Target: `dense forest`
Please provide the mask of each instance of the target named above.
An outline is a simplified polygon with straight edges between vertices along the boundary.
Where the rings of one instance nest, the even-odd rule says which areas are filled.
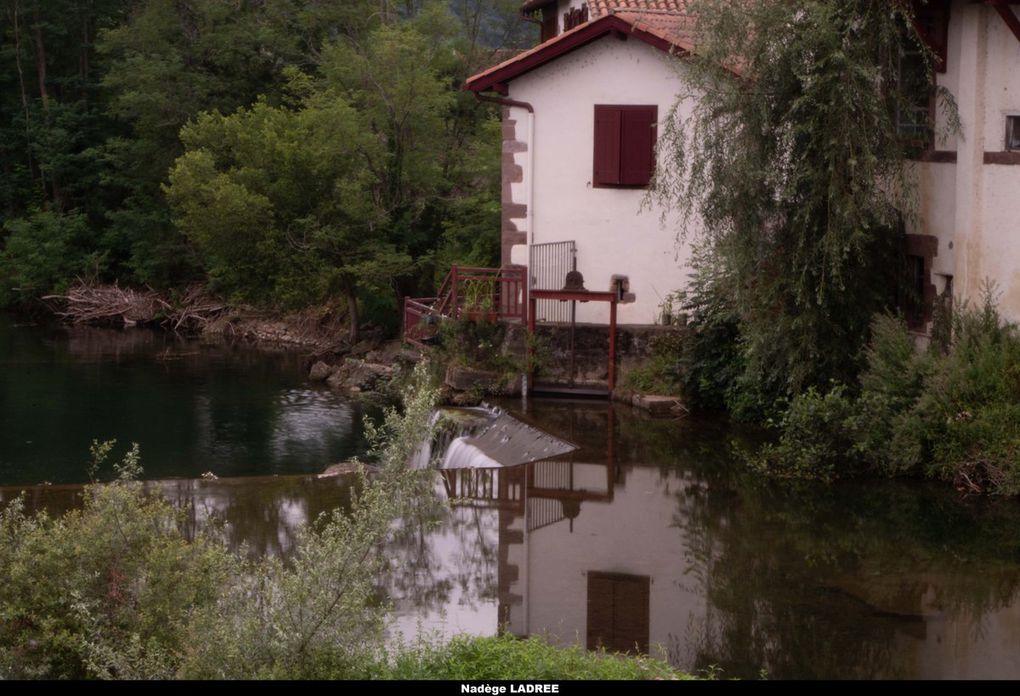
[[[460,89],[465,78],[510,50],[532,44],[533,25],[520,21],[515,0],[1,0],[0,25],[0,305],[30,307],[39,296],[64,289],[77,278],[173,290],[200,283],[232,301],[287,309],[334,301],[378,323],[396,322],[395,304],[402,294],[430,286],[439,270],[453,260],[485,265],[497,254],[499,202],[498,113]]]

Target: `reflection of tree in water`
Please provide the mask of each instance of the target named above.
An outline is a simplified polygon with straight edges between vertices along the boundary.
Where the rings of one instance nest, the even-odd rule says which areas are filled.
[[[285,557],[291,553],[301,528],[317,519],[321,514],[349,506],[353,481],[349,476],[320,479],[313,477],[253,477],[242,479],[213,481],[195,480],[166,481],[156,484],[165,497],[185,512],[186,533],[191,537],[198,531],[220,530],[229,546],[234,549],[244,549],[251,557],[272,556]]]
[[[391,596],[422,611],[439,610],[451,603],[454,589],[459,590],[459,602],[471,608],[477,608],[480,601],[495,599],[497,583],[496,563],[497,555],[497,514],[495,510],[466,506],[449,507],[443,493],[436,490],[430,495],[422,495],[415,503],[415,514],[402,521],[394,539],[386,551],[391,560],[391,572],[385,584]]]
[[[972,630],[980,630],[982,614],[1015,602],[1020,576],[1016,562],[1017,541],[1020,537],[1020,516],[998,504],[983,500],[979,507],[960,502],[948,491],[879,482],[858,485],[781,487],[762,483],[734,469],[701,471],[691,484],[676,493],[679,505],[674,524],[686,530],[687,560],[710,603],[704,623],[670,647],[672,655],[694,659],[686,665],[701,668],[716,664],[732,675],[754,676],[762,668],[774,677],[898,677],[914,666],[897,637],[925,638],[927,615],[942,613],[964,621],[977,616]],[[694,637],[697,643],[684,650],[680,643]]]

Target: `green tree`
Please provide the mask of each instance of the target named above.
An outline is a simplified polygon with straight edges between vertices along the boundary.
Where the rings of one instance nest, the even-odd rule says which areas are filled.
[[[718,0],[692,0],[689,8],[697,21],[698,54],[683,65],[696,103],[693,116],[685,120],[676,109],[667,123],[665,145],[668,165],[658,179],[659,195],[702,220],[710,258],[703,268],[712,296],[723,299],[738,321],[741,368],[729,390],[731,410],[759,416],[778,400],[814,386],[824,389],[831,379],[853,381],[872,315],[886,308],[895,291],[901,225],[914,208],[908,157],[912,144],[897,127],[896,108],[910,97],[894,90],[901,53],[922,46],[912,27],[910,2],[809,0],[793,3],[771,0],[731,3]]]

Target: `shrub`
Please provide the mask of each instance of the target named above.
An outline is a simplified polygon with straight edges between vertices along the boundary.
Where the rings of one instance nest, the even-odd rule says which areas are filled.
[[[587,651],[577,646],[558,649],[537,636],[522,640],[505,635],[497,637],[457,637],[446,644],[426,644],[399,652],[385,676],[396,679],[481,680],[522,680],[604,679],[617,680],[664,679],[691,679],[689,675],[682,674],[663,662],[645,657],[635,657]]]
[[[88,237],[88,224],[84,215],[75,213],[59,214],[48,211],[39,211],[28,217],[11,220],[4,225],[7,237],[0,251],[0,306],[11,304],[23,299],[63,291],[77,275],[98,270],[102,260],[99,256],[86,253],[86,241]]]
[[[963,306],[954,318],[948,350],[937,344],[927,353],[919,352],[901,320],[891,317],[878,317],[873,323],[872,338],[865,353],[867,365],[860,378],[860,394],[852,397],[844,386],[823,395],[812,389],[794,399],[778,426],[781,433],[778,444],[766,446],[753,461],[762,470],[785,476],[807,475],[828,479],[866,468],[888,475],[925,475],[953,483],[963,491],[1013,495],[1020,494],[1020,336],[1015,325],[1003,321],[995,306],[993,289],[987,288],[980,307]]]
[[[630,389],[644,393],[669,395],[683,393],[683,356],[688,333],[679,329],[655,335],[650,341],[651,357],[640,365],[627,371],[623,379],[623,385]]]
[[[794,399],[776,427],[781,433],[778,443],[765,445],[750,461],[754,467],[773,476],[789,478],[832,480],[852,469],[854,440],[847,424],[854,412],[855,403],[843,385],[836,385],[824,395],[812,387]]]
[[[186,645],[188,619],[193,611],[213,605],[221,588],[234,573],[236,562],[219,543],[201,535],[188,541],[182,533],[182,512],[171,508],[165,501],[145,495],[139,483],[122,481],[87,488],[83,508],[55,519],[43,513],[29,517],[17,500],[0,515],[0,678],[81,678],[86,677],[169,678]]]

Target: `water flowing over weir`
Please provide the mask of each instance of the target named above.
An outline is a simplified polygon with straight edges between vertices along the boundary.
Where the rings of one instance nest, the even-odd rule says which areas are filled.
[[[498,408],[481,407],[466,409],[441,409],[434,414],[432,424],[439,430],[431,443],[426,443],[414,458],[413,465],[418,468],[433,465],[442,470],[475,469],[492,469],[517,466],[567,454],[578,449],[577,445],[530,425]]]

